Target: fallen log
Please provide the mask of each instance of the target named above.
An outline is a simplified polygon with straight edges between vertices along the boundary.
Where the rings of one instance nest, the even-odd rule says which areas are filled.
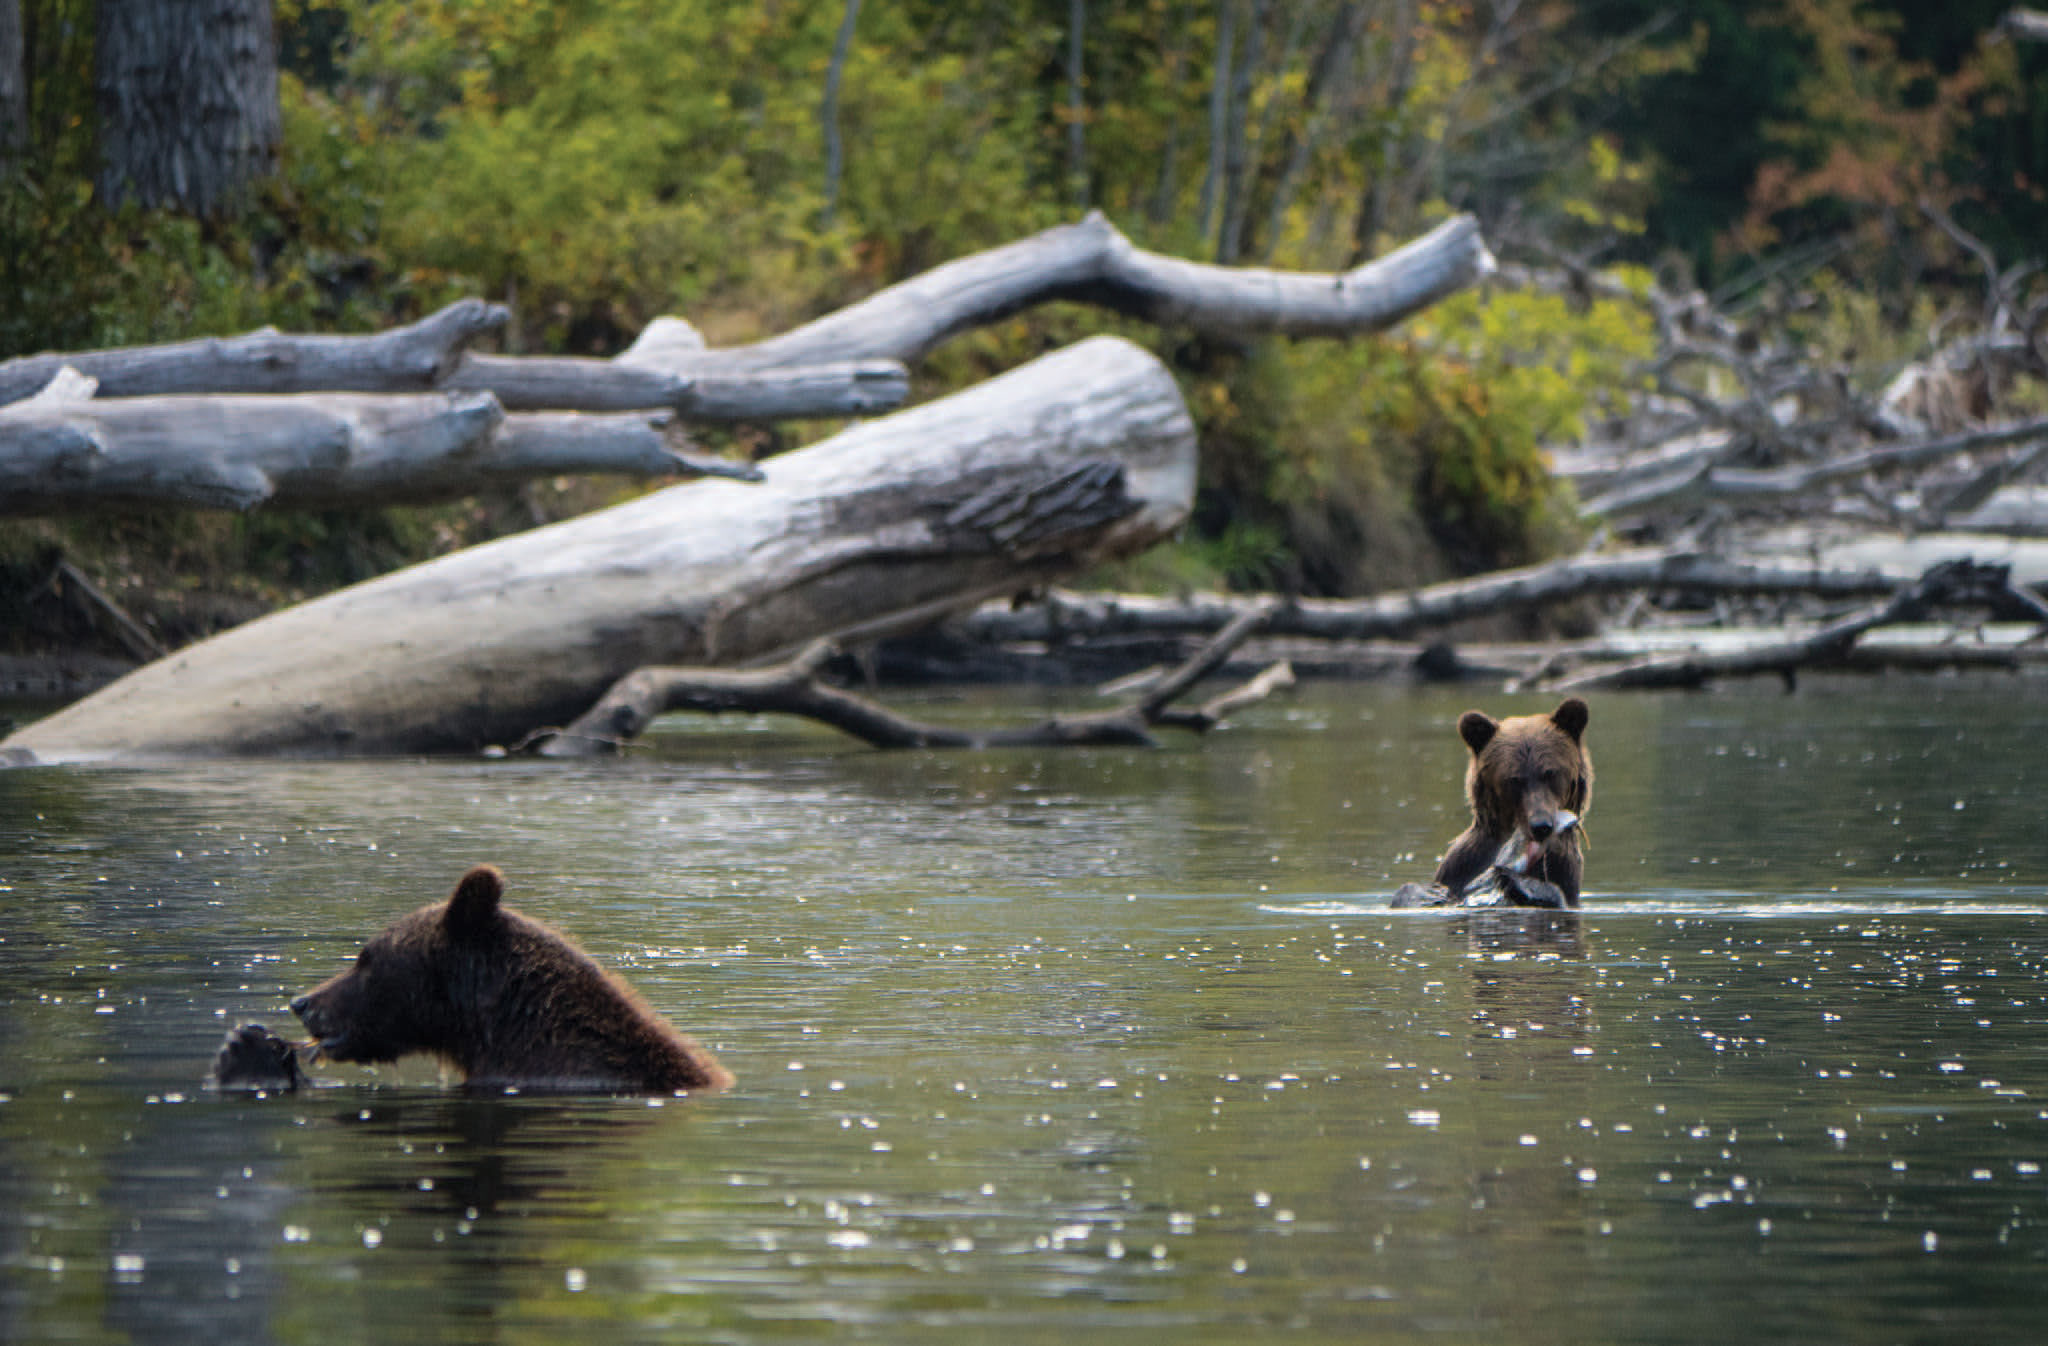
[[[1265,629],[1265,635],[1357,640],[1390,638],[1508,611],[1521,611],[1596,594],[1643,590],[1679,590],[1703,593],[1858,598],[1895,591],[1901,577],[1882,571],[1727,560],[1699,553],[1645,548],[1582,556],[1440,584],[1409,592],[1346,600],[1293,599],[1274,610]],[[951,624],[956,634],[987,643],[1071,641],[1133,635],[1169,636],[1213,632],[1266,599],[1216,594],[1171,599],[1132,595],[1098,595],[1053,591],[1041,602],[1022,607],[987,605]]]
[[[2048,440],[2048,418],[2034,418],[2014,425],[1898,444],[1888,444],[1817,462],[1769,469],[1740,469],[1697,460],[1676,471],[1654,475],[1605,492],[1584,503],[1585,514],[1623,517],[1678,498],[1734,500],[1749,504],[1804,499],[1818,486],[1884,471],[1927,464],[1978,451]]]
[[[1955,526],[1963,530],[2032,538],[2048,537],[2048,487],[2032,485],[2012,485],[1998,487],[1985,499],[1954,520]]]
[[[652,667],[639,669],[618,682],[589,710],[564,729],[541,731],[533,737],[532,750],[545,757],[585,757],[615,751],[637,736],[660,714],[677,711],[795,714],[830,726],[882,749],[1155,745],[1151,728],[1164,725],[1206,733],[1231,714],[1294,681],[1284,662],[1271,666],[1246,683],[1189,711],[1170,704],[1217,667],[1265,621],[1271,607],[1246,611],[1170,675],[1129,703],[1103,711],[1051,717],[1026,727],[968,728],[915,720],[821,681],[820,670],[837,648],[821,639],[789,662],[759,670]]]
[[[44,761],[238,753],[351,754],[472,751],[574,718],[620,677],[646,664],[738,664],[783,655],[822,636],[853,642],[927,623],[955,609],[1060,578],[1085,565],[1149,545],[1180,525],[1191,505],[1195,473],[1194,431],[1171,374],[1130,342],[1104,337],[1077,344],[950,397],[868,423],[770,462],[763,483],[688,482],[620,506],[449,555],[253,621],[158,661],[0,742],[15,760]]]
[[[1921,620],[1933,609],[1958,607],[1987,607],[1995,618],[2048,623],[2048,604],[2011,584],[2009,567],[1958,560],[1938,563],[1886,602],[1792,639],[1728,651],[1693,651],[1675,656],[1658,656],[1613,668],[1554,679],[1544,685],[1550,690],[1692,688],[1722,678],[1775,673],[1792,686],[1800,669],[1843,666],[1862,635],[1880,627]]]
[[[489,393],[241,395],[95,399],[93,379],[65,369],[33,397],[0,408],[0,515],[38,514],[96,508],[177,506],[245,510],[260,505],[332,508],[459,497],[489,486],[551,475],[604,472],[646,477],[686,474],[758,479],[758,468],[687,451],[672,413],[601,416],[568,414],[506,416]]]

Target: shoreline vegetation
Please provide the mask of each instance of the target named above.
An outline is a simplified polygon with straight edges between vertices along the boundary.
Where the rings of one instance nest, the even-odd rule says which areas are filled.
[[[1789,8],[1728,0],[1675,16],[1649,3],[1465,9],[1387,4],[911,7],[822,15],[719,3],[651,17],[629,3],[592,3],[574,16],[378,2],[276,4],[276,150],[244,187],[196,209],[110,190],[93,5],[56,0],[22,10],[18,133],[0,142],[1,393],[18,409],[51,373],[25,356],[225,337],[265,324],[325,341],[413,330],[460,311],[468,372],[450,380],[446,347],[424,365],[460,422],[522,465],[494,480],[460,436],[436,504],[288,495],[245,474],[214,489],[230,510],[83,503],[0,517],[0,695],[70,699],[128,667],[346,585],[643,496],[646,473],[753,473],[899,401],[923,406],[1097,332],[1135,341],[1168,371],[1192,422],[1196,471],[1186,519],[1171,539],[1051,580],[1114,595],[1029,604],[1049,630],[997,639],[998,610],[855,656],[869,674],[1103,680],[1182,660],[1228,623],[1075,636],[1074,613],[1265,593],[1285,613],[1343,601],[1413,602],[1474,578],[1643,552],[1703,565],[1804,567],[1819,589],[1721,590],[1700,579],[1588,586],[1555,602],[1510,602],[1410,634],[1325,637],[1295,660],[1302,677],[1401,669],[1535,684],[1684,644],[1778,672],[1803,639],[1809,666],[2029,666],[2024,590],[2044,578],[2029,539],[2048,534],[2048,365],[2041,345],[2048,286],[2035,263],[2048,149],[2019,133],[2048,95],[2048,55],[2019,11],[1807,0]],[[958,312],[933,300],[934,283],[1041,239],[1090,239],[1163,275],[1347,272],[1467,213],[1501,266],[1478,286],[1444,286],[1379,334],[1315,341],[1283,323],[1207,322],[1181,298],[1054,262],[1030,298],[974,280]],[[1956,559],[2011,567],[1912,640],[1835,637]],[[895,294],[928,324],[897,350],[846,335]],[[779,340],[819,370],[763,393],[757,380]],[[578,422],[533,423],[606,379]],[[102,400],[135,393],[87,367]],[[1988,634],[1984,618],[2021,621],[2019,640]],[[1703,105],[1727,134],[1696,143]]]

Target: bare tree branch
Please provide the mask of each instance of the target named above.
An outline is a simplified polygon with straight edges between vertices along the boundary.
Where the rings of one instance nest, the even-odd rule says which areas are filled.
[[[1154,746],[1151,728],[1162,725],[1206,733],[1229,714],[1292,682],[1285,665],[1274,665],[1246,684],[1187,712],[1169,705],[1220,664],[1262,624],[1264,611],[1245,614],[1154,687],[1133,702],[1105,711],[1050,718],[1029,726],[1009,728],[964,728],[915,720],[821,681],[820,670],[838,648],[832,641],[818,640],[788,662],[757,670],[661,667],[640,668],[615,683],[593,707],[564,729],[537,731],[523,747],[545,757],[583,757],[612,752],[637,736],[660,714],[681,711],[796,714],[832,726],[877,748],[981,748],[1025,746]]]

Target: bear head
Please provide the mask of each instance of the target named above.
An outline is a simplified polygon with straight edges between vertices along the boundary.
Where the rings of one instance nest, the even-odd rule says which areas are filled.
[[[1498,841],[1523,836],[1539,848],[1564,845],[1577,850],[1579,824],[1590,804],[1594,768],[1583,737],[1590,717],[1587,702],[1574,696],[1560,703],[1550,714],[1494,719],[1477,710],[1464,712],[1458,723],[1459,734],[1472,753],[1467,775],[1467,789],[1477,828]]]
[[[316,1039],[323,1056],[343,1062],[385,1063],[412,1053],[430,1053],[452,1060],[461,1056],[475,1020],[475,1007],[488,1001],[499,953],[503,878],[493,866],[478,866],[464,875],[450,898],[396,918],[362,948],[352,967],[291,1002],[290,1007]]]

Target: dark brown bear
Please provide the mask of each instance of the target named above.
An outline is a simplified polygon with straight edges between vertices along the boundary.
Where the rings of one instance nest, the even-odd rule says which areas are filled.
[[[470,1087],[661,1093],[723,1089],[733,1078],[708,1052],[661,1020],[620,980],[603,970],[564,935],[501,904],[504,885],[500,871],[485,864],[465,873],[450,899],[399,917],[367,943],[352,968],[293,1001],[291,1007],[314,1036],[323,1055],[338,1061],[388,1062],[413,1053],[432,1053],[463,1072]]]
[[[1473,823],[1446,851],[1429,889],[1406,884],[1394,901],[1399,906],[1442,905],[1467,899],[1476,881],[1491,876],[1507,904],[1578,907],[1583,863],[1581,822],[1590,804],[1593,767],[1583,736],[1590,716],[1586,702],[1573,696],[1549,714],[1496,720],[1476,710],[1460,716],[1458,731],[1472,753],[1465,784]]]

